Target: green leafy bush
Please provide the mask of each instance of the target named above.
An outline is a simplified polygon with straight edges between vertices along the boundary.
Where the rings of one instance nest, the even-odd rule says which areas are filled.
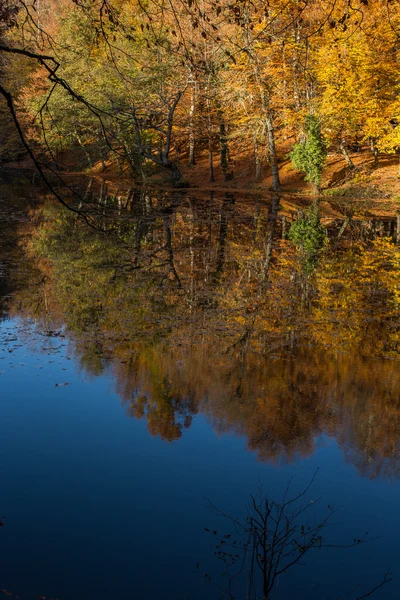
[[[326,146],[321,133],[320,121],[313,115],[306,116],[305,131],[305,139],[299,143],[295,145],[290,155],[293,166],[297,169],[305,173],[305,180],[311,182],[319,189],[321,184],[322,171],[325,164],[327,155]]]

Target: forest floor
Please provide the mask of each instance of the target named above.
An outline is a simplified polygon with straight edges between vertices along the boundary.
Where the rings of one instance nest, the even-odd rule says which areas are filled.
[[[371,152],[367,150],[351,153],[351,158],[355,166],[352,170],[347,167],[344,157],[340,154],[329,154],[323,175],[322,188],[322,196],[326,196],[325,215],[333,217],[348,212],[354,208],[357,213],[361,212],[371,216],[392,217],[400,210],[400,172],[399,157],[395,155],[381,155],[378,168],[374,167],[374,160]],[[267,167],[261,181],[255,182],[253,160],[244,154],[236,157],[233,162],[234,179],[227,182],[216,158],[214,168],[214,182],[210,182],[209,171],[209,160],[207,154],[200,155],[195,166],[190,167],[181,159],[179,166],[190,189],[205,193],[210,192],[221,193],[228,192],[246,195],[270,195],[272,181]],[[290,159],[282,158],[279,163],[279,170],[282,188],[281,192],[292,208],[303,203],[306,197],[315,195],[314,187],[304,180],[303,174],[293,169]],[[119,185],[122,177],[111,166],[104,172],[99,166],[95,171],[99,176]],[[164,173],[157,173],[149,178],[148,184],[159,188],[170,187],[169,181]],[[280,156],[285,157],[289,148],[280,148]]]
[[[399,157],[395,155],[382,155],[379,160],[379,166],[375,168],[372,153],[367,150],[350,154],[355,167],[349,170],[342,155],[329,154],[323,175],[322,194],[329,204],[355,204],[368,205],[368,212],[390,216],[400,211],[400,170]],[[210,182],[208,156],[200,155],[194,167],[188,167],[182,159],[179,166],[190,188],[199,192],[234,192],[247,195],[270,195],[271,179],[267,168],[260,181],[255,182],[253,161],[244,154],[235,157],[233,165],[234,178],[230,181],[225,181],[223,172],[216,160],[214,167],[214,182]],[[89,170],[79,171],[79,164],[76,155],[69,153],[60,157],[63,169],[60,175],[65,176],[82,174],[106,180],[117,187],[133,184],[128,175],[121,175],[113,162],[106,163],[106,170],[99,164]],[[281,159],[279,170],[283,195],[292,197],[299,196],[314,196],[314,190],[312,185],[304,181],[303,174],[293,169],[290,159]],[[145,182],[150,186],[160,188],[171,188],[169,181],[163,172],[156,172]],[[5,165],[14,168],[30,168],[29,159]],[[281,156],[285,156],[285,147],[279,151]]]
[[[367,150],[350,155],[355,167],[349,170],[343,157],[337,154],[329,154],[323,176],[323,195],[355,199],[381,201],[387,204],[391,204],[393,208],[400,209],[400,176],[399,157],[395,155],[383,155],[380,159],[379,166],[375,169],[372,153]],[[272,183],[271,177],[267,172],[259,182],[254,182],[254,165],[245,157],[237,159],[234,165],[234,177],[232,181],[226,182],[221,168],[217,165],[214,169],[215,182],[209,182],[208,157],[201,157],[195,167],[186,167],[182,165],[182,170],[186,179],[191,187],[204,190],[248,192],[260,193],[269,191]],[[282,193],[314,196],[314,189],[312,185],[304,181],[303,174],[293,169],[289,159],[281,160],[279,170],[282,188]]]

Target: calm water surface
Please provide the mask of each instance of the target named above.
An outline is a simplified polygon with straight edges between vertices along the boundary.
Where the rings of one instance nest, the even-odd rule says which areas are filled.
[[[61,208],[43,192],[22,181],[3,180],[0,191],[0,388],[0,519],[0,587],[22,598],[96,599],[129,598],[203,599],[220,597],[224,566],[214,557],[215,541],[205,528],[228,532],[230,525],[210,509],[208,500],[221,510],[243,520],[249,498],[261,485],[271,498],[280,498],[291,476],[293,492],[303,489],[318,468],[317,478],[307,495],[307,502],[315,501],[315,519],[326,515],[328,504],[339,508],[324,536],[335,544],[366,536],[380,539],[352,549],[317,551],[279,580],[275,597],[335,599],[360,584],[353,598],[377,584],[388,569],[395,579],[375,594],[374,598],[398,598],[400,591],[398,556],[400,490],[399,479],[400,391],[399,346],[400,252],[391,239],[391,223],[370,219],[367,205],[337,242],[337,235],[346,214],[342,206],[325,203],[320,210],[331,240],[310,269],[286,235],[298,209],[289,198],[269,199],[158,194],[140,191],[110,195],[101,189],[87,191],[92,228]],[[237,597],[247,597],[239,581]]]

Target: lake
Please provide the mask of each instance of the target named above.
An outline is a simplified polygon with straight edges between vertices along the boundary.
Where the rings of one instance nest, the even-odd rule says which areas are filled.
[[[94,182],[80,183],[79,197],[70,200],[77,212],[66,211],[48,192],[21,177],[3,177],[0,189],[0,420],[2,427],[0,438],[0,590],[11,597],[106,600],[122,598],[192,600],[227,597],[226,565],[216,553],[216,538],[232,535],[232,522],[219,511],[244,524],[252,496],[262,492],[279,503],[287,487],[293,497],[314,479],[302,500],[308,507],[307,523],[320,523],[331,510],[332,516],[322,535],[328,546],[352,545],[355,538],[367,541],[352,548],[311,548],[301,561],[278,577],[271,598],[309,599],[357,597],[378,585],[389,570],[394,580],[373,593],[375,598],[398,598],[400,591],[400,574],[397,565],[400,493],[400,246],[396,245],[395,215],[380,214],[373,202],[325,197],[318,210],[319,229],[310,229],[309,240],[322,235],[318,249],[296,246],[293,223],[304,221],[311,199],[187,191],[122,190]],[[233,583],[235,598],[248,598],[248,564]]]

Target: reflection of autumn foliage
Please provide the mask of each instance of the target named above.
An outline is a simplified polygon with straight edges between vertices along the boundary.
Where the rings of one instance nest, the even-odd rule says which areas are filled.
[[[326,351],[315,352],[313,348],[295,350],[290,354],[264,364],[262,380],[257,382],[249,377],[245,396],[246,403],[216,397],[208,402],[207,409],[216,425],[223,431],[234,431],[246,436],[250,448],[257,451],[262,460],[289,460],[297,454],[304,455],[311,454],[314,449],[315,437],[321,434],[334,435],[348,455],[362,454],[363,462],[358,458],[357,463],[361,470],[372,474],[374,469],[379,473],[389,462],[391,473],[396,470],[399,457],[400,409],[400,376],[394,363],[368,360],[355,356],[351,357]]]
[[[145,347],[137,352],[135,360],[121,362],[113,367],[117,382],[117,391],[127,405],[129,415],[138,418],[146,418],[149,430],[152,435],[159,435],[163,440],[172,441],[179,439],[182,434],[182,429],[190,427],[193,416],[197,411],[197,406],[190,394],[182,393],[174,381],[169,379],[164,372],[161,355],[157,352]]]
[[[310,326],[314,339],[326,347],[335,347],[342,350],[355,351],[361,347],[363,355],[394,357],[398,357],[400,327],[398,322],[400,302],[400,290],[398,285],[400,273],[400,249],[387,238],[377,238],[370,246],[366,247],[360,244],[347,251],[325,256],[317,274],[316,285],[318,292],[318,301],[311,315]]]
[[[198,411],[207,415],[216,430],[246,436],[248,447],[259,455],[260,460],[287,461],[312,454],[320,434],[335,436],[348,458],[366,475],[397,474],[400,452],[400,375],[397,367],[399,335],[398,325],[400,249],[387,238],[324,251],[316,271],[307,277],[300,269],[295,249],[288,241],[280,239],[276,204],[236,203],[231,198],[215,199],[203,203],[192,198],[172,210],[146,200],[147,215],[128,219],[106,236],[87,230],[70,216],[58,216],[48,207],[40,214],[41,224],[33,233],[27,248],[31,259],[46,276],[41,285],[20,291],[14,302],[15,313],[39,317],[48,330],[63,323],[82,367],[94,376],[106,370],[114,374],[117,391],[132,417],[146,419],[150,433],[170,441],[178,439]]]
[[[258,353],[250,352],[243,366],[238,356],[218,356],[208,344],[196,345],[184,349],[170,348],[168,352],[155,353],[142,350],[145,358],[139,353],[141,364],[121,363],[117,370],[118,391],[128,406],[129,413],[137,417],[147,416],[151,432],[166,436],[165,431],[179,421],[179,434],[185,424],[185,419],[198,410],[209,417],[215,429],[221,433],[233,433],[246,437],[249,448],[257,453],[261,460],[291,461],[297,455],[308,456],[315,450],[315,437],[324,434],[336,437],[348,457],[352,457],[362,472],[369,475],[387,472],[396,474],[399,455],[400,409],[400,376],[394,363],[348,356],[322,350],[296,348],[275,358],[261,357]],[[148,389],[154,389],[151,397]],[[154,430],[155,421],[158,429]]]

